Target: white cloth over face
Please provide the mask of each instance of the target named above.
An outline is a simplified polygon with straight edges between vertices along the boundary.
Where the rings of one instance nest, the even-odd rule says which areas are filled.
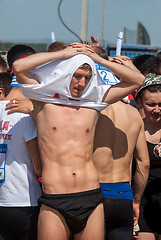
[[[80,54],[67,59],[61,59],[48,63],[37,68],[31,71],[34,77],[38,81],[38,85],[23,84],[19,84],[21,88],[24,95],[29,98],[35,100],[45,102],[65,105],[70,106],[75,106],[92,108],[101,111],[109,105],[102,102],[105,92],[111,87],[105,83],[100,76],[96,68],[95,64],[91,58],[82,54]],[[72,77],[76,70],[84,63],[88,63],[92,69],[92,76],[89,82],[83,92],[81,96],[77,98],[73,97],[70,92],[70,85]]]

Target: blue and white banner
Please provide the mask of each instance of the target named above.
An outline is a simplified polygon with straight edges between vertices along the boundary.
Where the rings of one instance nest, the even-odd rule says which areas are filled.
[[[119,83],[119,80],[107,69],[101,65],[97,63],[95,63],[95,64],[100,76],[101,76],[102,79],[106,84],[111,86],[112,85]]]
[[[0,144],[0,183],[4,183],[5,181],[5,172],[6,160],[7,148],[7,144]]]

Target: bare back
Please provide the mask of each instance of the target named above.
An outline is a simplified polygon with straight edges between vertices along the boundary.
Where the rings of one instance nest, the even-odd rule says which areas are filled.
[[[96,130],[94,149],[94,153],[93,160],[94,158],[94,163],[98,171],[99,175],[100,182],[130,182],[131,176],[131,166],[133,154],[137,141],[142,124],[140,116],[137,110],[128,104],[127,104],[120,101],[113,104],[108,107],[102,112],[97,125]]]
[[[46,193],[50,194],[78,192],[94,189],[99,187],[98,176],[92,160],[93,148],[93,142],[96,124],[98,119],[98,114],[96,110],[85,108],[81,108],[69,107],[61,105],[52,104],[33,101],[36,119],[35,120],[37,126],[39,147],[42,160],[43,172],[42,171],[43,191]]]

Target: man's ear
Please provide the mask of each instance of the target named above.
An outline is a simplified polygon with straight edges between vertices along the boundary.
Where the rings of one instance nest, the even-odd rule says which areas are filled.
[[[3,88],[0,88],[0,101],[4,100],[5,98],[5,93]]]

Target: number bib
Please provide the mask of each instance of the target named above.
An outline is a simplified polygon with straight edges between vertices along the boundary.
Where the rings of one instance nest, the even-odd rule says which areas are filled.
[[[5,172],[6,160],[7,148],[7,144],[0,144],[0,183],[4,183],[5,181]]]

